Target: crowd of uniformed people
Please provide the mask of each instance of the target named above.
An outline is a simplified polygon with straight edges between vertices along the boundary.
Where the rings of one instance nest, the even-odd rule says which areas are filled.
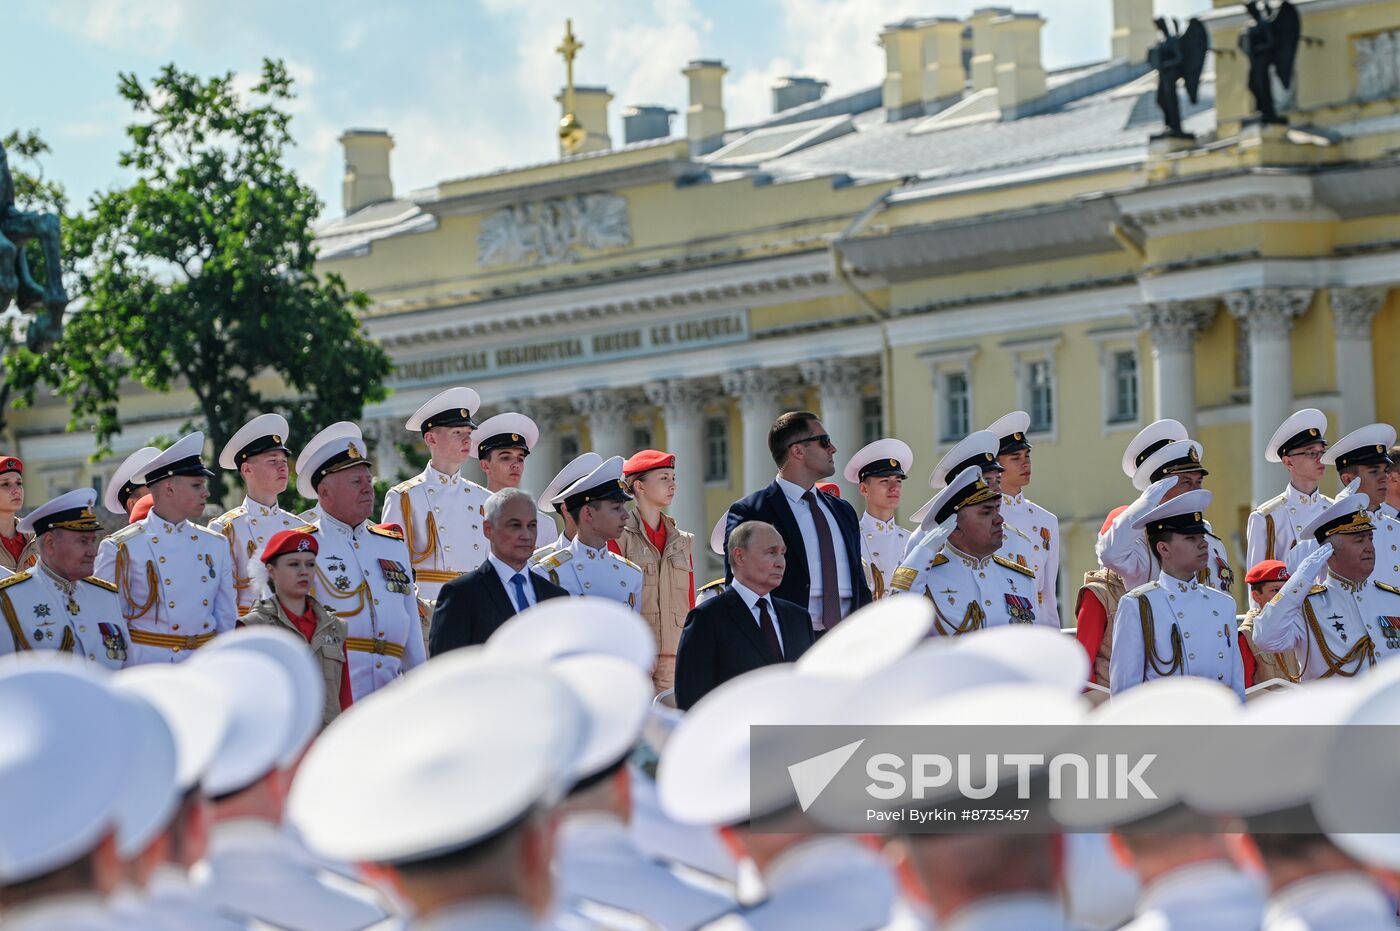
[[[834,929],[1364,929],[1396,927],[1400,833],[1358,834],[1328,823],[1319,800],[1339,788],[1324,773],[1329,746],[1301,747],[1300,771],[1281,781],[1261,772],[1246,785],[1196,786],[1114,819],[1060,816],[1057,832],[855,835],[826,831],[793,795],[750,795],[751,726],[763,724],[1400,724],[1400,600],[1400,452],[1393,427],[1375,423],[1329,443],[1321,411],[1295,412],[1259,453],[1288,471],[1289,485],[1247,519],[1246,615],[1236,618],[1237,572],[1210,524],[1205,451],[1176,420],[1151,423],[1128,444],[1121,464],[1138,497],[1108,514],[1068,625],[1059,616],[1060,536],[1056,516],[1026,497],[1032,474],[1028,415],[1014,411],[953,446],[931,471],[931,497],[904,527],[895,519],[915,453],[892,437],[843,456],[814,412],[785,412],[768,433],[776,478],[733,504],[705,541],[724,561],[725,577],[697,587],[694,533],[665,512],[689,465],[660,450],[585,452],[563,467],[537,501],[518,487],[539,428],[518,412],[475,421],[479,394],[458,386],[433,396],[406,423],[430,458],[423,472],[390,488],[377,521],[371,451],[355,423],[330,424],[293,454],[285,418],[263,413],[234,434],[217,458],[245,487],[242,504],[206,522],[210,480],[201,433],[127,457],[101,500],[128,524],[103,538],[93,489],[70,491],[25,512],[22,461],[0,457],[0,691],[0,927],[7,929],[396,928]],[[1269,814],[1309,811],[1307,833],[1268,833]],[[863,497],[862,515],[827,481],[838,468]],[[295,515],[278,506],[292,476],[311,509]],[[1335,500],[1318,491],[1329,466],[1344,489]]]

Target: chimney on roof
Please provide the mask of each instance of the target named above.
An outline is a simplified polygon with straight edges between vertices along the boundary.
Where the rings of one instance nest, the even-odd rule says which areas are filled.
[[[974,92],[997,87],[995,43],[992,24],[995,20],[1011,14],[1011,9],[1006,7],[985,7],[975,10],[968,20],[972,30],[972,55],[970,65],[972,88]]]
[[[669,137],[671,133],[671,118],[676,111],[661,105],[632,105],[624,109],[622,115],[625,144],[628,144]]]
[[[998,103],[1003,120],[1014,119],[1025,104],[1043,97],[1047,90],[1046,75],[1041,62],[1041,31],[1045,22],[1037,13],[1005,15],[992,21],[991,26],[995,41],[995,68]]]
[[[576,86],[574,90],[575,96],[575,116],[587,135],[578,149],[572,153],[567,152],[561,144],[560,153],[561,157],[611,149],[611,140],[608,131],[608,106],[614,97],[605,87],[593,86]],[[566,90],[562,90],[556,98],[561,108],[561,116],[567,115]]]
[[[390,153],[393,147],[392,137],[385,130],[349,129],[339,139],[343,149],[345,166],[342,192],[344,213],[348,215],[367,205],[392,199],[393,189],[390,173]]]
[[[804,76],[788,76],[777,79],[772,86],[772,110],[777,113],[819,100],[828,86],[827,82]]]
[[[722,96],[722,80],[728,69],[719,60],[692,60],[682,72],[689,82],[689,105],[687,109],[687,134],[692,154],[701,155],[714,151],[722,146],[725,127],[725,115]]]
[[[923,114],[928,105],[960,94],[966,79],[962,58],[962,22],[949,18],[931,18],[904,21],[886,26],[879,39],[886,52],[886,73],[881,99],[889,120],[895,121]]]
[[[1149,48],[1153,45],[1156,37],[1156,30],[1153,18],[1153,0],[1113,0],[1112,58],[1138,64],[1146,61]]]

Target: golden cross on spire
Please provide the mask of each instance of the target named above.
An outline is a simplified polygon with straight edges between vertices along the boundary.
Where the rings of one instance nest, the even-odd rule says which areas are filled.
[[[573,64],[578,52],[585,46],[574,37],[571,19],[566,19],[566,29],[563,41],[555,51],[563,57],[566,65],[565,114],[560,122],[559,133],[561,145],[566,152],[571,153],[576,152],[583,143],[587,133],[577,119],[575,111],[575,91],[573,71]]]

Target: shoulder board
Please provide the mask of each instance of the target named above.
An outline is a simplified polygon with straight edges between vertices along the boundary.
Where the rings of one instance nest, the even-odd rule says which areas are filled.
[[[624,557],[619,554],[614,553],[613,555],[619,560],[631,568],[639,572],[643,572],[640,566]]]
[[[557,549],[553,544],[549,544],[536,550],[531,556],[530,561],[533,564],[537,564],[554,553]]]
[[[14,574],[0,581],[0,589],[7,588],[27,580],[31,577],[31,571],[25,570]]]
[[[1135,596],[1144,594],[1159,587],[1158,581],[1152,580],[1126,593],[1126,594]]]
[[[1263,503],[1254,512],[1263,515],[1267,515],[1280,506],[1287,500],[1287,494],[1280,494]]]
[[[118,588],[114,583],[101,579],[95,576],[89,576],[82,580],[85,582],[112,592],[117,592]]]
[[[369,532],[377,535],[399,540],[404,540],[404,535],[402,530],[398,524],[370,524],[368,527]]]
[[[569,561],[571,554],[569,548],[563,548],[552,553],[541,559],[538,565],[542,568],[550,570],[557,569],[565,563]]]
[[[126,539],[144,532],[144,525],[138,522],[121,528],[109,535],[108,539],[119,544],[125,542]]]
[[[949,558],[943,552],[939,552],[931,561],[928,568],[931,568],[943,565],[949,562]]]
[[[319,527],[314,524],[308,523],[291,529],[297,532],[312,534],[319,532]]]
[[[1390,593],[1400,595],[1400,588],[1391,585],[1387,583],[1376,581],[1374,583],[1377,588]]]
[[[1314,595],[1326,592],[1328,588],[1324,585],[1315,585],[1310,588],[1308,595]]]
[[[245,515],[247,512],[246,506],[239,506],[230,510],[209,523],[219,522],[227,524],[236,518]]]
[[[725,579],[721,577],[705,584],[696,590],[697,595],[703,592],[709,591],[725,585]]]
[[[392,487],[389,491],[402,493],[406,492],[417,485],[423,482],[425,477],[422,472]]]
[[[994,555],[992,560],[1002,566],[1034,579],[1035,575],[1034,570],[1002,557]]]

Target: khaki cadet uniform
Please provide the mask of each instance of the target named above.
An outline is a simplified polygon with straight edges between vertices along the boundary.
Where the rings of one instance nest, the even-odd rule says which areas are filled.
[[[314,526],[318,541],[317,568],[312,587],[312,596],[347,625],[346,647],[350,666],[352,695],[356,702],[426,660],[421,623],[407,549],[402,534],[366,522],[352,528],[324,513]]]
[[[430,463],[422,473],[392,488],[385,496],[381,522],[397,524],[402,527],[420,593],[425,599],[434,600],[443,584],[478,567],[488,557],[489,545],[482,530],[485,502],[491,496],[487,490],[457,474],[447,475],[436,470]]]
[[[640,611],[640,597],[644,576],[643,570],[634,563],[614,553],[606,547],[594,549],[576,540],[567,546],[560,548],[533,566],[535,571],[575,595],[587,595],[612,599]]]
[[[322,717],[322,726],[328,726],[340,713],[340,690],[347,659],[346,639],[348,635],[346,623],[314,599],[308,599],[308,604],[316,619],[315,629],[307,642],[321,672],[324,685]],[[304,641],[305,635],[288,616],[279,599],[274,596],[256,601],[241,622],[248,626],[268,625],[284,629]]]
[[[1116,573],[1101,567],[1085,574],[1076,609],[1076,618],[1085,597],[1096,598],[1102,605],[1106,619],[1103,634],[1091,659],[1091,682],[1108,687],[1110,675],[1110,663],[1113,647],[1113,620],[1116,615],[1117,607],[1127,590]]]
[[[1243,699],[1244,692],[1242,659],[1239,655],[1233,598],[1194,579],[1185,582],[1161,571],[1157,579],[1128,592],[1121,600],[1114,621],[1113,646],[1110,662],[1110,690],[1115,694],[1150,680],[1173,675],[1195,675],[1230,687]]]
[[[0,582],[0,606],[10,638],[0,637],[0,654],[41,649],[57,650],[83,656],[94,664],[114,669],[125,667],[130,659],[127,628],[122,619],[115,586],[95,577],[69,582],[57,576],[40,562],[31,569],[20,572]]]
[[[1244,636],[1253,654],[1255,662],[1254,684],[1258,684],[1275,679],[1297,682],[1301,681],[1302,671],[1296,655],[1291,650],[1270,652],[1260,649],[1255,641],[1254,628],[1262,608],[1254,605],[1239,622],[1239,633]]]
[[[623,556],[643,571],[643,581],[638,608],[656,637],[658,654],[654,676],[658,689],[670,688],[673,684],[675,656],[686,618],[691,608],[693,579],[692,566],[693,535],[679,529],[673,518],[663,513],[661,518],[666,528],[666,538],[663,550],[659,554],[642,529],[640,515],[635,511],[629,515],[618,544]]]
[[[228,542],[231,554],[231,568],[238,605],[238,617],[245,616],[256,599],[247,570],[248,560],[260,554],[270,538],[279,531],[304,527],[307,522],[276,505],[267,506],[246,497],[242,504],[210,522],[207,529],[223,536]]]
[[[37,539],[33,534],[19,534],[27,539],[18,559],[14,558],[6,547],[0,545],[0,568],[13,573],[33,567],[38,560],[38,550]]]

